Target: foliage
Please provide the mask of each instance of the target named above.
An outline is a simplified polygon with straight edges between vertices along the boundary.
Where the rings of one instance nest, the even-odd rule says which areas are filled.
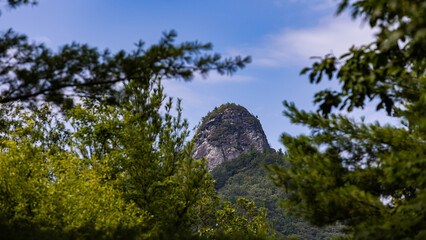
[[[237,134],[241,132],[242,130],[242,126],[238,126],[230,123],[224,122],[216,127],[215,132],[207,137],[208,141],[215,144],[218,144],[218,146],[222,146],[227,144],[229,142],[228,139],[224,138],[224,136],[229,135]]]
[[[262,164],[281,164],[282,155],[271,150],[266,150],[263,153],[251,148],[248,152],[244,152],[237,157],[236,159],[224,161],[223,163],[215,167],[211,172],[215,181],[215,188],[218,190],[224,187],[225,185],[231,177],[240,173],[250,171],[255,176],[268,174],[262,167]]]
[[[272,223],[277,234],[283,237],[297,237],[301,239],[323,239],[342,235],[340,226],[336,226],[325,228],[316,228],[311,226],[301,219],[288,216],[286,216],[286,211],[278,206],[278,200],[286,195],[274,187],[271,181],[267,178],[268,172],[263,166],[266,165],[276,164],[283,165],[283,154],[272,150],[268,150],[261,152],[253,149],[240,155],[235,159],[226,161],[214,168],[211,172],[215,181],[215,187],[218,191],[221,199],[235,203],[237,202],[239,197],[243,197],[252,201],[259,206],[263,205],[266,209],[268,214],[268,220]]]
[[[403,117],[402,111],[406,108],[405,104],[410,103],[414,104],[420,100],[424,77],[426,65],[426,29],[426,18],[426,2],[419,0],[414,1],[404,0],[378,1],[368,0],[356,1],[349,5],[349,0],[341,0],[338,13],[351,6],[353,18],[361,17],[368,21],[370,27],[378,29],[375,42],[358,47],[352,46],[347,53],[338,58],[330,54],[326,55],[321,61],[314,63],[312,67],[303,69],[302,73],[309,73],[310,83],[320,83],[324,74],[330,79],[335,75],[341,84],[340,91],[323,90],[315,95],[315,102],[320,103],[319,110],[324,114],[330,113],[333,108],[346,109],[350,111],[354,108],[362,108],[366,101],[375,99],[379,100],[376,110],[385,109],[388,114],[392,114],[397,117]]]
[[[217,145],[220,146],[226,145],[229,141],[222,136],[227,135],[233,135],[237,133],[238,137],[244,127],[244,126],[228,122],[223,116],[225,111],[228,111],[239,114],[234,117],[248,125],[253,126],[263,132],[260,122],[251,114],[249,113],[247,109],[240,105],[233,103],[227,103],[215,108],[212,112],[208,112],[208,114],[202,118],[202,124],[198,129],[196,135],[199,135],[201,130],[205,129],[209,125],[213,122],[217,123],[217,119],[221,124],[216,124],[216,128],[208,137],[208,141]],[[243,145],[247,143],[241,143]]]
[[[197,73],[206,74],[212,69],[222,74],[231,74],[249,62],[250,58],[237,57],[222,60],[218,54],[209,55],[201,53],[211,48],[211,44],[202,44],[195,42],[173,43],[177,34],[173,31],[165,34],[158,44],[145,49],[140,42],[132,53],[121,51],[114,55],[83,45],[75,43],[62,47],[58,53],[54,53],[43,45],[29,43],[26,36],[9,30],[0,37],[0,83],[2,90],[0,98],[0,234],[3,239],[236,239],[243,237],[250,239],[266,239],[271,236],[264,209],[255,207],[253,203],[242,198],[237,205],[221,201],[216,195],[211,177],[207,172],[205,159],[195,160],[191,157],[193,146],[192,141],[188,142],[188,123],[183,119],[179,99],[174,109],[172,100],[163,94],[162,79],[177,78],[189,80]],[[38,1],[9,0],[8,5],[13,8]],[[60,114],[45,102],[56,104],[63,107]],[[24,108],[29,103],[32,108]],[[74,105],[76,99],[81,103]]]
[[[7,6],[11,8],[15,8],[21,5],[36,5],[37,3],[37,1],[35,0],[7,0]]]
[[[232,103],[231,103],[222,104],[222,105],[218,107],[215,107],[213,111],[208,113],[207,115],[203,117],[202,122],[206,122],[204,121],[208,119],[213,119],[221,115],[223,112],[224,111],[228,109],[229,110],[240,112],[248,112],[248,110],[242,106],[238,104]],[[247,118],[243,120],[249,120],[250,124],[252,121],[251,121],[251,117],[250,120],[247,116]]]
[[[120,107],[87,100],[67,111],[65,116],[54,114],[46,104],[32,113],[14,104],[2,105],[0,168],[0,228],[4,237],[12,239],[27,238],[33,239],[46,238],[85,239],[89,238],[124,239],[212,238],[244,233],[257,238],[266,239],[269,234],[265,210],[257,210],[252,202],[242,199],[235,209],[229,202],[223,202],[216,197],[211,176],[207,171],[205,159],[195,160],[191,157],[193,142],[185,143],[188,134],[186,121],[181,119],[181,110],[178,102],[176,110],[178,116],[172,116],[172,99],[166,100],[159,79],[144,87],[134,83],[125,86],[128,91],[134,91]]]
[[[264,207],[256,208],[255,203],[244,198],[238,198],[235,205],[228,201],[223,201],[216,197],[212,201],[218,207],[211,208],[207,211],[204,211],[202,217],[201,225],[198,226],[198,231],[202,236],[206,236],[208,238],[216,238],[220,239],[232,237],[239,239],[275,239],[275,234],[268,223],[266,210]]]
[[[47,107],[43,107],[39,112],[31,114],[23,112],[21,108],[16,108],[11,105],[3,106],[1,110],[5,117],[2,118],[2,130],[0,160],[0,226],[2,238],[10,239],[77,238],[95,238],[100,235],[109,238],[129,237],[137,228],[144,229],[145,222],[150,219],[147,211],[137,208],[134,203],[126,202],[123,194],[114,187],[115,181],[107,181],[105,173],[109,171],[110,166],[99,163],[93,159],[82,159],[74,151],[65,151],[66,146],[71,147],[67,142],[70,133],[64,128],[64,124],[55,120]],[[122,235],[127,228],[129,230],[125,236]],[[98,163],[95,169],[94,164]]]
[[[214,70],[221,74],[231,74],[251,61],[250,57],[239,57],[222,59],[219,54],[206,54],[212,47],[211,43],[203,44],[196,41],[177,44],[175,42],[177,35],[175,31],[165,32],[159,43],[146,48],[141,40],[136,45],[136,49],[129,53],[122,51],[112,55],[109,50],[100,51],[85,44],[71,43],[60,48],[59,52],[54,52],[42,44],[37,44],[29,42],[26,36],[9,29],[0,35],[0,86],[2,90],[0,94],[0,103],[14,102],[20,100],[30,104],[35,104],[40,101],[49,102],[67,108],[73,105],[76,97],[83,97],[99,100],[106,97],[109,103],[121,104],[120,99],[126,90],[122,85],[131,82],[148,82],[153,78],[191,80],[196,73],[206,76],[210,70]],[[13,8],[25,4],[35,3],[35,1],[21,0],[9,0],[8,5]]]
[[[291,165],[288,169],[277,166],[268,168],[274,175],[274,182],[285,190],[287,197],[282,200],[282,204],[292,215],[304,217],[308,221],[318,226],[322,226],[339,222],[344,223],[351,239],[422,239],[426,237],[426,156],[426,113],[426,29],[426,3],[422,1],[389,0],[367,0],[350,2],[345,0],[340,3],[339,12],[351,7],[353,17],[361,17],[378,30],[375,41],[369,45],[351,48],[348,53],[339,58],[329,55],[309,68],[304,69],[302,73],[309,73],[310,82],[320,83],[325,73],[331,80],[335,75],[340,84],[340,90],[325,90],[315,94],[315,102],[319,104],[318,114],[299,110],[291,103],[285,102],[286,109],[285,114],[294,123],[308,126],[311,130],[311,134],[294,137],[283,133],[282,140],[287,149],[285,159]],[[399,125],[383,125],[379,123],[368,124],[333,112],[335,108],[351,110],[365,107],[368,101],[377,100],[377,110],[384,109],[388,115],[400,121]]]

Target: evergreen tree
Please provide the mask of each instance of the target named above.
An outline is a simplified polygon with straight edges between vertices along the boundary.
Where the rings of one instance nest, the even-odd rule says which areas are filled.
[[[235,159],[225,161],[214,168],[211,172],[215,181],[215,186],[221,199],[234,203],[237,202],[239,197],[243,197],[254,202],[258,206],[264,206],[267,211],[268,220],[272,223],[277,235],[288,238],[295,237],[308,240],[321,239],[326,239],[343,235],[340,226],[333,226],[325,228],[318,228],[310,225],[302,219],[289,216],[284,216],[285,210],[279,207],[278,202],[280,198],[284,198],[285,194],[281,191],[273,186],[272,182],[268,179],[269,172],[264,167],[264,165],[278,164],[282,166],[284,162],[282,153],[276,152],[272,149],[266,149],[262,152],[253,149],[240,155]]]
[[[103,101],[88,99],[59,115],[45,104],[31,111],[15,103],[0,104],[0,235],[5,239],[202,239],[240,238],[266,239],[272,235],[266,220],[265,208],[256,208],[254,203],[241,198],[236,205],[222,201],[216,196],[211,175],[207,173],[206,159],[196,160],[192,158],[193,142],[187,142],[188,124],[182,118],[179,100],[174,110],[172,99],[164,96],[161,81],[157,79],[146,83],[134,82],[123,85],[127,93],[119,106],[107,104]],[[172,111],[178,113],[174,117]]]
[[[218,54],[206,55],[200,53],[211,48],[210,44],[187,42],[177,45],[173,43],[176,35],[173,31],[165,34],[158,44],[145,49],[141,42],[130,55],[122,51],[114,55],[75,43],[65,46],[56,54],[44,46],[28,43],[26,37],[9,30],[0,37],[0,85],[2,89],[0,97],[0,235],[2,239],[218,239],[229,238],[266,239],[272,236],[267,223],[265,210],[244,199],[240,199],[237,205],[221,201],[216,195],[211,177],[207,172],[206,159],[196,160],[191,157],[193,143],[185,141],[189,134],[188,123],[183,119],[179,99],[174,108],[173,100],[163,93],[162,79],[181,78],[189,81],[195,72],[206,74],[211,70],[216,70],[221,74],[230,74],[249,62],[250,58],[221,59]],[[10,8],[37,2],[29,0],[7,0]],[[56,104],[63,107],[61,115],[45,102]],[[37,108],[27,108],[19,103],[38,103]],[[73,105],[73,96],[78,96],[81,104]]]
[[[59,52],[54,52],[42,44],[37,44],[29,42],[26,36],[9,29],[0,35],[0,103],[14,102],[20,100],[31,105],[40,101],[53,103],[68,108],[72,106],[75,98],[84,97],[98,100],[107,96],[105,100],[112,104],[120,104],[120,98],[125,90],[121,84],[133,81],[146,82],[154,78],[191,80],[196,72],[205,75],[213,69],[220,74],[231,74],[251,61],[250,57],[239,57],[222,59],[219,54],[206,54],[205,52],[212,49],[212,43],[203,44],[196,41],[174,44],[177,35],[175,31],[165,32],[159,43],[146,48],[141,40],[136,45],[136,49],[129,53],[122,51],[112,55],[109,50],[101,51],[86,44],[71,43],[60,48]],[[8,0],[8,6],[13,8],[27,4],[36,4],[38,1],[24,0]]]
[[[342,0],[339,5],[338,13],[351,8],[353,18],[362,18],[369,23],[372,28],[379,29],[372,44],[349,48],[349,52],[338,58],[330,54],[314,63],[312,67],[303,70],[302,74],[308,73],[311,83],[319,83],[326,76],[331,80],[336,79],[340,84],[338,90],[323,90],[315,95],[315,103],[319,103],[318,112],[308,112],[297,109],[293,103],[285,102],[285,114],[293,123],[308,126],[311,130],[310,135],[291,136],[283,133],[282,140],[287,149],[285,158],[291,167],[287,169],[277,166],[269,167],[276,185],[283,188],[288,196],[282,200],[282,204],[292,215],[304,217],[308,221],[318,226],[322,226],[339,222],[344,224],[350,236],[356,239],[426,239],[426,50],[426,2],[422,0],[362,0],[354,1]],[[395,125],[375,123],[368,124],[363,121],[356,121],[336,111],[345,109],[349,111],[366,106],[369,101],[377,102],[377,111],[384,109],[389,116],[399,120],[401,124]]]

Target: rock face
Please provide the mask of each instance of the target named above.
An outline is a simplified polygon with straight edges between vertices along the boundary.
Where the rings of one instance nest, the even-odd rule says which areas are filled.
[[[202,123],[196,134],[195,150],[193,155],[195,159],[199,159],[205,157],[209,160],[208,165],[208,170],[212,169],[224,161],[237,158],[243,152],[247,151],[251,148],[261,151],[265,148],[270,148],[259,120],[255,117],[243,107],[232,103],[228,103],[220,106],[203,118]]]

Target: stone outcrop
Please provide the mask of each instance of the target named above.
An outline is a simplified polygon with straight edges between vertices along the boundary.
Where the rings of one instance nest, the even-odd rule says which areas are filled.
[[[243,107],[232,103],[228,103],[216,108],[204,118],[196,134],[195,143],[195,150],[193,155],[197,160],[205,156],[208,160],[208,169],[210,170],[226,160],[234,159],[243,152],[247,151],[251,148],[261,151],[265,148],[270,148],[259,120]]]

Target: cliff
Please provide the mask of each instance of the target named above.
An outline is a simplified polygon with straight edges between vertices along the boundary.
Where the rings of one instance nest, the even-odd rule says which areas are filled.
[[[265,148],[270,148],[259,120],[254,116],[245,108],[237,104],[229,103],[216,108],[206,116],[204,118],[196,134],[194,158],[198,159],[205,157],[209,160],[208,165],[208,170],[212,169],[224,161],[237,158],[240,154],[249,150],[252,148],[261,151]]]

